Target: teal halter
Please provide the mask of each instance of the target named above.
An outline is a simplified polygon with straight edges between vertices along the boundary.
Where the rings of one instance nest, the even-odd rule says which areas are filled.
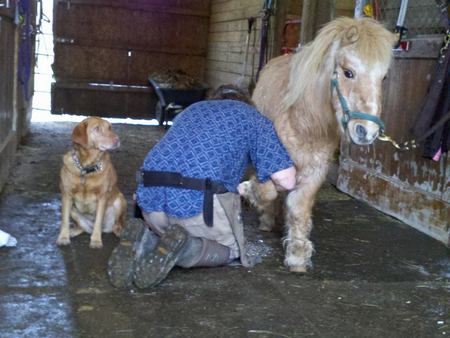
[[[357,111],[351,111],[348,106],[347,102],[345,98],[340,91],[337,78],[335,77],[331,79],[331,83],[332,89],[335,88],[343,111],[343,116],[341,120],[344,130],[347,130],[348,124],[351,119],[361,119],[370,121],[376,123],[379,127],[381,133],[384,131],[385,127],[384,123],[379,117],[365,113]]]

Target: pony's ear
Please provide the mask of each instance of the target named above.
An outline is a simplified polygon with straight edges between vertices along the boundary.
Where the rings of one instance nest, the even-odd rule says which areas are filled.
[[[359,31],[357,27],[353,25],[354,26],[350,26],[346,31],[344,37],[344,43],[347,44],[352,44],[359,40]]]
[[[78,124],[77,124],[72,133],[72,142],[79,145],[83,147],[87,147],[88,140],[87,139],[87,122],[83,121]]]

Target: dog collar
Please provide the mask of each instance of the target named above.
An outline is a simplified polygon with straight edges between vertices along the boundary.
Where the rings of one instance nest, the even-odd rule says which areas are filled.
[[[95,172],[100,171],[103,169],[103,162],[101,161],[97,161],[94,165],[82,167],[81,163],[76,154],[76,152],[73,148],[72,153],[72,158],[74,162],[76,167],[80,170],[80,176],[83,177],[88,174]]]

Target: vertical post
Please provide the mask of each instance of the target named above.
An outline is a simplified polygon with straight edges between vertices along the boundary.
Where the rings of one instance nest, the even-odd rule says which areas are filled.
[[[360,18],[364,17],[364,12],[365,0],[355,0],[355,4],[354,15],[355,18]]]
[[[272,46],[272,50],[270,54],[269,53],[269,58],[275,57],[280,55],[282,46],[283,34],[283,30],[286,19],[287,9],[289,1],[276,1],[276,9],[274,17],[273,15],[274,23],[274,27],[275,27],[273,31],[275,32]]]
[[[301,45],[303,45],[311,41],[314,37],[316,33],[321,27],[327,23],[332,19],[334,14],[335,0],[323,0],[319,1],[311,0],[304,0],[303,4],[302,21],[302,25],[300,41]]]
[[[304,45],[309,42],[313,39],[316,23],[316,10],[318,1],[312,0],[303,0],[302,19],[302,27],[300,35],[300,45]]]

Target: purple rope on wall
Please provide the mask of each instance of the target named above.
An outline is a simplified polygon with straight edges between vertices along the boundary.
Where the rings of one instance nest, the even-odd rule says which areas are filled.
[[[29,82],[31,75],[31,57],[32,45],[33,41],[32,36],[33,32],[30,20],[31,11],[30,4],[30,0],[20,0],[18,3],[18,8],[16,8],[16,19],[18,24],[22,26],[19,47],[19,53],[18,57],[19,65],[18,74],[19,82],[22,86],[24,97],[27,101],[30,99],[31,95],[29,88]]]

